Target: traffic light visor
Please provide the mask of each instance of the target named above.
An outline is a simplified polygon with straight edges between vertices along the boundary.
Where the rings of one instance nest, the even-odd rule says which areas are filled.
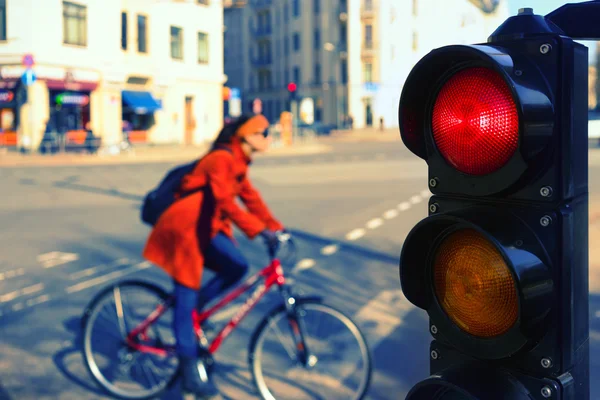
[[[507,84],[500,74],[491,69],[482,67],[472,67],[461,70],[449,78],[442,86],[435,100],[432,115],[432,133],[437,148],[446,161],[461,172],[472,175],[485,175],[500,169],[511,159],[518,147],[519,137],[519,117],[516,103]]]
[[[508,331],[518,320],[518,296],[515,281],[505,260],[494,244],[474,229],[460,229],[445,237],[435,251],[432,268],[434,291],[440,305],[450,319],[459,327],[469,334],[483,338],[495,337]]]

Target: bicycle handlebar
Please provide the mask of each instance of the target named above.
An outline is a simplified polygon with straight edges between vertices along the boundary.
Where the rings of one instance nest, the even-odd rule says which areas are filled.
[[[294,247],[294,243],[291,234],[286,232],[280,231],[275,232],[275,233],[278,240],[278,243],[276,247],[269,247],[268,246],[267,251],[271,260],[275,259],[280,248],[282,244],[284,244],[288,243]]]

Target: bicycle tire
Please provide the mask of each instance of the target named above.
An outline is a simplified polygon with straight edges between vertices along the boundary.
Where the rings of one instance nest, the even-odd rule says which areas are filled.
[[[161,300],[165,300],[170,296],[164,289],[157,285],[152,283],[140,280],[127,280],[112,284],[99,292],[92,300],[86,308],[82,318],[82,325],[81,346],[84,363],[88,372],[96,383],[108,394],[119,399],[130,400],[143,400],[157,397],[173,386],[179,376],[179,369],[177,368],[174,374],[168,379],[166,384],[161,388],[153,392],[142,395],[126,395],[111,388],[99,376],[100,372],[96,362],[93,361],[93,356],[91,350],[91,340],[90,336],[95,314],[99,312],[98,306],[103,304],[103,300],[113,294],[115,287],[122,289],[127,287],[134,288],[141,288],[154,294]]]
[[[366,364],[363,386],[352,400],[362,400],[368,391],[372,378],[372,355],[365,337],[361,330],[353,320],[343,312],[334,307],[326,304],[318,297],[305,297],[303,298],[296,298],[296,307],[306,305],[313,305],[331,311],[331,315],[336,316],[348,329],[354,333],[355,337],[364,351],[364,361]],[[258,370],[261,361],[260,357],[256,357],[256,351],[262,337],[265,333],[270,321],[279,314],[283,313],[287,313],[286,307],[282,305],[270,311],[258,324],[253,333],[249,344],[248,357],[249,366],[255,388],[264,400],[271,400],[275,399],[268,389],[265,381],[261,378],[262,374]]]

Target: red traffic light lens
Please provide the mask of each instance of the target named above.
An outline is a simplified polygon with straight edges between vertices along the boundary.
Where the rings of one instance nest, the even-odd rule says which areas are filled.
[[[296,91],[297,86],[295,85],[297,84],[293,83],[294,82],[288,84],[287,88],[289,92],[293,92]]]
[[[481,67],[475,67],[462,70],[449,78],[440,91],[433,106],[432,125],[433,135],[437,148],[448,163],[463,173],[478,176],[489,174],[503,167],[510,159],[517,149],[519,134],[519,118],[516,103],[506,82],[496,71]]]

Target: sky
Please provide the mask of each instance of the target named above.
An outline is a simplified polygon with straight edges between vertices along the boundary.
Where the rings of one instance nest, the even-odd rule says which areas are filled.
[[[567,3],[578,3],[583,1],[581,0],[572,0],[568,1],[562,0],[508,0],[509,10],[510,15],[517,15],[519,8],[523,8],[527,7],[532,8],[535,14],[545,15]],[[579,41],[589,48],[589,58],[590,62],[594,61],[596,57],[595,50],[595,46],[594,42],[584,41]]]

